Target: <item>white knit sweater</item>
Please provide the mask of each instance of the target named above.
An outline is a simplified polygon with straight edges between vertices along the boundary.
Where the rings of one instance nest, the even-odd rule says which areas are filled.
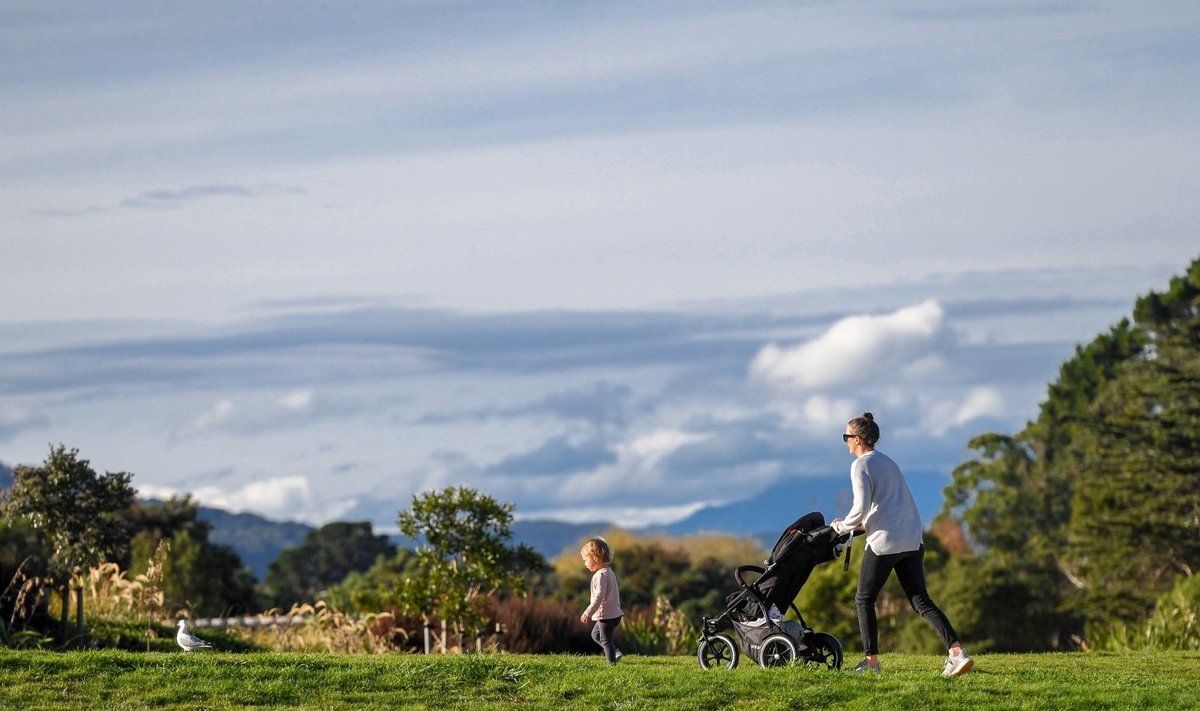
[[[856,458],[850,469],[853,498],[852,508],[836,527],[839,533],[849,532],[861,524],[866,532],[868,545],[876,555],[885,555],[916,550],[922,545],[922,524],[917,506],[900,468],[891,458],[879,451],[872,450]]]

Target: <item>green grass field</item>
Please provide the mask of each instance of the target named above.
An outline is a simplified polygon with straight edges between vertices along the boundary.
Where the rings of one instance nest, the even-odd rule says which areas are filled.
[[[941,658],[931,656],[893,655],[883,657],[884,673],[877,677],[799,668],[764,670],[746,663],[733,670],[702,670],[693,657],[628,657],[612,668],[599,657],[508,655],[428,656],[400,654],[379,656],[259,653],[70,652],[0,650],[0,709],[461,709],[752,709],[756,711],[775,709],[967,709],[974,711],[1009,709],[1200,709],[1200,653],[981,655],[973,672],[959,679],[940,678]]]

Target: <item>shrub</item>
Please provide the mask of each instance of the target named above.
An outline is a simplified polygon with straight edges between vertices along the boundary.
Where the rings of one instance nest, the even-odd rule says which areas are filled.
[[[556,653],[593,654],[598,648],[590,637],[591,625],[580,623],[579,616],[582,611],[576,604],[531,596],[527,597],[511,597],[497,603],[492,611],[492,618],[501,625],[504,631],[504,650],[518,653]]]
[[[42,649],[49,643],[49,639],[36,631],[28,630],[10,631],[4,621],[0,618],[0,648],[25,649]]]
[[[696,651],[699,637],[699,630],[689,622],[686,615],[680,611],[674,610],[669,600],[661,595],[657,600],[653,614],[630,615],[623,623],[627,640],[625,647],[632,652],[648,655],[690,655]]]
[[[1087,641],[1082,645],[1085,650],[1110,651],[1200,651],[1200,576],[1193,575],[1179,578],[1172,589],[1157,600],[1154,610],[1148,619],[1139,623],[1126,624],[1096,625],[1089,627]]]

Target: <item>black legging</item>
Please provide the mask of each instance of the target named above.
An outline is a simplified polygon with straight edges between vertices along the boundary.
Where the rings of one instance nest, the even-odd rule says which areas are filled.
[[[617,626],[620,624],[622,617],[616,617],[616,618],[604,619],[596,621],[591,634],[592,638],[602,649],[606,658],[609,663],[615,663],[617,654],[620,653],[615,644],[614,637]]]
[[[894,570],[912,608],[926,620],[942,638],[946,648],[958,640],[956,633],[945,615],[930,598],[927,591],[923,563],[924,549],[923,544],[918,550],[886,555],[877,555],[867,546],[860,568],[858,587],[855,599],[861,636],[865,654],[869,656],[878,654],[878,626],[875,602],[890,573]]]

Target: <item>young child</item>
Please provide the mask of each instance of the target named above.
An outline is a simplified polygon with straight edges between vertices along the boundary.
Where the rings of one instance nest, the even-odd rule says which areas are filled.
[[[581,549],[580,554],[586,568],[593,573],[590,585],[590,603],[580,617],[582,623],[594,620],[595,624],[592,631],[592,638],[602,649],[609,664],[614,664],[624,655],[616,646],[613,638],[617,627],[621,621],[623,614],[620,608],[620,595],[616,577],[610,566],[612,562],[612,550],[606,540],[600,537],[594,537],[585,542]]]

